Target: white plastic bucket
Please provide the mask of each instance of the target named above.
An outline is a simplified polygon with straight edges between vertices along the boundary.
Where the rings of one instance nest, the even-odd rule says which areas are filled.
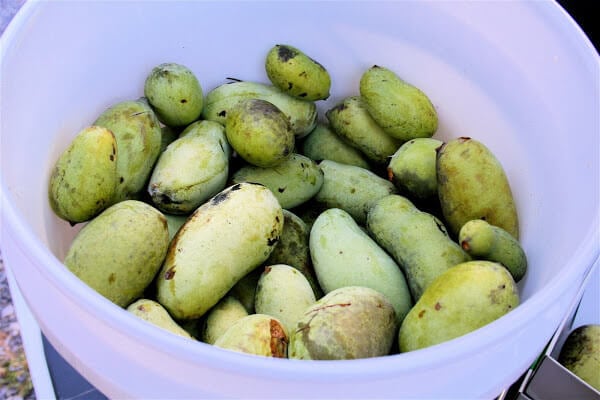
[[[544,348],[599,253],[599,203],[600,71],[598,54],[568,15],[553,2],[38,2],[27,2],[1,39],[1,159],[2,251],[28,304],[50,342],[86,378],[111,398],[320,397],[493,398],[520,376]],[[225,81],[226,77],[266,82],[264,55],[276,43],[289,43],[304,50],[327,67],[332,77],[331,98],[318,104],[322,112],[347,95],[357,94],[360,74],[374,63],[388,67],[429,94],[440,115],[439,139],[468,135],[488,145],[504,165],[518,203],[522,242],[529,259],[529,271],[521,283],[522,304],[504,317],[472,333],[443,344],[405,354],[351,361],[310,361],[276,360],[235,353],[179,338],[135,318],[91,290],[60,263],[76,230],[54,216],[47,202],[47,184],[51,166],[75,134],[113,102],[141,97],[145,76],[153,66],[166,61],[180,62],[194,70],[206,92]]]

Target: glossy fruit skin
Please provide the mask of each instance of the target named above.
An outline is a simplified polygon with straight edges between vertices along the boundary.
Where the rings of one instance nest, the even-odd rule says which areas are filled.
[[[117,144],[117,185],[112,204],[125,199],[138,199],[145,186],[161,150],[162,134],[160,124],[153,110],[143,98],[135,101],[125,101],[117,103],[107,109],[97,118],[93,124],[107,128],[114,134]]]
[[[117,149],[115,137],[111,131],[105,128],[97,126],[91,126],[85,128],[77,134],[66,150],[61,154],[54,167],[49,181],[49,200],[51,208],[57,216],[73,224],[90,220],[112,204],[117,184]]]
[[[399,347],[401,352],[407,352],[435,345],[469,333],[499,318],[519,306],[518,289],[508,270],[498,263],[477,260],[459,264],[447,270],[431,283],[403,321],[399,331]]]
[[[175,127],[184,127],[199,119],[201,113],[203,108],[203,93],[201,85],[194,73],[187,67],[183,65],[175,63],[163,63],[153,68],[147,77],[144,86],[144,95],[154,110],[159,120],[168,126]]]
[[[256,313],[270,315],[277,318],[286,328],[289,333],[293,329],[307,307],[311,305],[316,301],[314,293],[306,277],[297,269],[285,264],[276,264],[274,265],[268,265],[264,268],[257,285],[255,300],[255,309]]]
[[[420,200],[437,199],[437,187],[436,164],[437,150],[444,142],[431,138],[417,138],[404,143],[393,155],[390,159],[387,168],[389,178],[398,188],[401,193],[415,200]]]
[[[475,259],[479,259],[492,261],[500,263],[506,267],[511,273],[516,282],[520,281],[526,273],[528,264],[526,254],[517,239],[503,229],[492,225],[483,220],[471,220],[464,225],[459,232],[458,240],[462,248]]]
[[[369,211],[366,224],[368,230],[377,243],[391,254],[404,271],[414,300],[418,300],[429,285],[443,272],[457,264],[470,260],[470,256],[454,241],[449,237],[444,226],[441,221],[431,214],[421,211],[408,199],[399,195],[390,195],[377,200]]]
[[[436,166],[438,186],[438,195],[443,214],[452,235],[457,236],[460,229],[467,222],[474,219],[483,219],[492,225],[500,227],[517,239],[519,238],[519,224],[516,206],[508,179],[502,166],[498,160],[484,144],[474,139],[467,137],[460,137],[448,141],[438,149]]]
[[[438,127],[438,118],[437,113],[431,101],[423,91],[401,79],[392,71],[384,67],[374,65],[363,73],[360,82],[360,94],[364,101],[368,112],[382,129],[391,136],[404,142],[415,138],[430,137],[435,133]]]
[[[232,175],[231,180],[234,183],[247,182],[253,182],[263,184],[272,191],[284,209],[290,209],[298,206],[304,203],[313,197],[320,189],[323,183],[323,173],[317,163],[311,159],[303,155],[296,153],[292,153],[289,157],[273,167],[264,168],[251,165],[247,165],[243,166]]]
[[[241,302],[231,295],[226,295],[208,312],[203,320],[202,326],[200,334],[200,338],[204,343],[214,344],[217,339],[224,334],[227,329],[240,319],[248,315],[247,311]]]
[[[307,55],[299,49],[290,45],[282,44],[278,44],[269,50],[265,62],[265,67],[268,78],[274,85],[286,93],[296,98],[309,101],[324,100],[329,97],[331,85],[331,78],[327,70],[319,63]]]
[[[274,167],[290,157],[294,149],[295,143],[295,138],[287,117],[282,111],[270,102],[259,99],[246,99],[236,104],[228,113],[225,125],[225,130],[228,141],[234,150],[247,162],[255,166],[265,168]]]
[[[140,318],[172,333],[189,339],[193,339],[191,335],[175,322],[161,304],[151,299],[139,299],[127,307],[127,311]]]
[[[378,199],[397,192],[396,187],[389,181],[364,168],[339,163],[329,160],[322,160],[319,165],[324,174],[324,181],[321,188],[313,198],[319,203],[328,208],[339,208],[349,213],[356,222],[360,224],[364,224],[366,220],[368,211]]]
[[[266,260],[279,239],[284,221],[281,207],[271,191],[262,185],[247,183],[240,183],[228,187],[202,205],[191,215],[172,240],[161,270],[157,277],[157,300],[177,319],[192,319],[201,317],[221,299],[236,283]]]
[[[303,137],[310,133],[316,125],[318,113],[314,102],[297,99],[283,92],[274,86],[256,82],[246,81],[237,81],[221,85],[212,90],[206,95],[204,108],[202,114],[202,118],[208,120],[218,122],[224,125],[229,111],[241,100],[253,98],[265,100],[273,104],[283,112],[289,119],[291,128],[297,138]]]
[[[310,250],[313,263],[318,280],[325,293],[346,286],[363,286],[376,290],[385,295],[388,300],[393,305],[399,325],[413,304],[408,286],[403,273],[393,258],[370,237],[353,219],[347,212],[337,208],[330,208],[319,215],[312,227],[310,237]]]
[[[350,145],[357,149],[363,154],[372,162],[376,164],[385,165],[388,163],[388,158],[394,154],[403,142],[402,141],[387,134],[383,129],[372,117],[366,107],[364,100],[361,96],[351,96],[344,99],[326,112],[326,116],[333,131]]]
[[[174,214],[189,214],[209,198],[225,188],[229,173],[229,155],[231,151],[225,135],[224,129],[220,124],[209,121],[199,121],[189,125],[179,138],[169,144],[159,157],[149,180],[147,190],[154,204],[163,212]]]
[[[289,340],[287,331],[282,323],[274,317],[263,314],[251,314],[237,321],[222,335],[215,341],[214,345],[226,349],[251,354],[268,357],[283,358],[287,357],[287,349]]]
[[[140,296],[149,285],[160,268],[166,253],[169,242],[169,236],[166,219],[160,211],[145,203],[135,200],[125,200],[106,209],[82,228],[73,241],[64,260],[64,264],[78,277],[96,291],[119,306],[126,307]]]
[[[317,162],[327,159],[341,163],[358,166],[367,169],[371,168],[365,156],[357,149],[347,143],[337,134],[333,131],[329,125],[324,123],[319,123],[311,133],[305,137],[301,144],[301,150],[303,154]]]

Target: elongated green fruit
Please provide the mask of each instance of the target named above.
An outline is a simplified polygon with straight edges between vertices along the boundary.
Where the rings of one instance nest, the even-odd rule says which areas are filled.
[[[430,137],[436,132],[438,125],[437,113],[429,98],[418,88],[402,80],[392,71],[384,67],[375,65],[366,71],[362,76],[360,82],[360,93],[370,114],[377,123],[388,134],[403,141],[407,141],[415,138]]]
[[[313,130],[317,122],[317,109],[315,103],[309,101],[297,99],[283,92],[274,86],[255,82],[241,81],[221,85],[212,90],[206,95],[204,108],[202,114],[203,119],[219,122],[224,125],[229,110],[237,104],[240,100],[252,98],[260,99],[268,101],[273,104],[283,112],[289,119],[290,124],[295,136],[299,138],[305,136]]]
[[[187,67],[183,65],[175,63],[163,63],[153,68],[145,80],[144,89],[144,94],[155,111],[158,119],[166,125],[176,127],[186,126],[193,122],[199,118],[203,107],[203,94],[201,86],[195,74]]]
[[[517,307],[519,303],[518,289],[508,270],[499,264],[487,261],[472,261],[459,264],[449,269],[434,280],[405,318],[399,332],[399,348],[402,353],[427,347],[453,339],[473,331],[501,317]]]
[[[400,268],[389,254],[385,251],[359,227],[349,214],[341,209],[332,208],[323,212],[316,220],[313,225],[310,236],[310,253],[320,285],[326,294],[343,286],[362,286],[374,289],[385,295],[395,309],[398,326],[409,310],[412,305],[411,295],[405,278]]]
[[[388,176],[393,183],[397,186],[402,193],[417,200],[425,200],[433,198],[437,198],[437,187],[436,166],[437,148],[441,146],[443,142],[439,140],[431,138],[417,138],[404,143],[394,154],[389,161],[388,166]]]
[[[519,233],[519,226],[516,206],[508,179],[501,164],[491,151],[483,143],[468,137],[461,137],[450,140],[438,149],[436,166],[438,186],[438,195],[443,214],[451,234],[457,235],[461,227],[470,220],[483,219],[489,223],[505,230],[518,239]]]
[[[347,212],[355,219],[357,223],[362,224],[366,221],[367,214],[372,205],[379,199],[393,193],[398,192],[393,184],[370,171],[359,167],[337,163],[330,160],[323,160],[319,165],[324,174],[324,181],[321,188],[314,198],[318,202],[329,208],[339,208]]]
[[[285,264],[266,265],[257,284],[255,303],[255,307],[256,313],[270,315],[277,318],[286,328],[288,332],[295,328],[297,322],[303,314],[306,308],[312,305],[316,300],[314,293],[306,277],[297,269]]]
[[[245,183],[229,186],[201,206],[191,215],[172,240],[161,271],[157,277],[157,300],[177,319],[191,319],[200,317],[220,300],[237,282],[267,259],[278,240],[282,230],[284,221],[281,207],[271,191],[262,185]]]
[[[289,121],[285,114],[270,102],[259,99],[246,99],[237,103],[228,113],[225,125],[226,136],[233,149],[246,161],[255,166],[264,168],[273,167],[290,157],[295,145],[295,137],[290,128]]]
[[[450,268],[457,264],[470,260],[470,256],[455,242],[448,235],[442,223],[434,216],[418,209],[405,197],[398,195],[390,195],[377,200],[368,213],[366,226],[379,245],[388,251],[402,268],[405,273],[414,301],[418,300],[426,289],[437,277]]]
[[[187,128],[194,128],[195,133],[184,135],[168,145],[164,152],[160,156],[154,168],[148,184],[148,192],[153,202],[161,211],[174,214],[189,214],[205,201],[220,191],[225,187],[229,171],[229,145],[226,138],[223,126],[215,122],[209,121],[199,121],[192,124]]]
[[[570,333],[562,347],[559,356],[558,361],[573,373],[591,386],[600,392],[600,324],[587,324],[578,327]]]
[[[164,307],[157,302],[149,299],[139,299],[127,307],[127,311],[140,318],[150,323],[177,335],[190,339],[193,339],[191,335],[175,322]]]
[[[97,126],[89,126],[80,131],[65,151],[61,154],[54,167],[49,184],[49,200],[51,207],[57,216],[73,224],[90,220],[110,205],[117,187],[117,150],[115,137],[111,131],[105,128]]]
[[[144,188],[160,153],[162,136],[160,124],[154,112],[144,99],[133,101],[126,101],[115,104],[103,112],[95,121],[94,125],[102,126],[112,131],[116,139],[118,152],[117,165],[117,185],[113,203],[126,199],[136,198]]]
[[[268,53],[266,58],[265,65],[267,76],[274,85],[286,93],[296,98],[312,101],[320,100],[324,100],[328,98],[331,85],[331,79],[326,69],[319,63],[297,48],[286,44],[277,44]]]
[[[471,220],[462,227],[459,233],[459,242],[463,249],[475,259],[480,259],[498,262],[505,266],[511,273],[517,283],[524,275],[527,269],[527,258],[525,253],[517,239],[503,229],[492,225],[483,220]]]
[[[244,166],[234,173],[232,177],[232,182],[236,183],[245,182],[261,183],[271,190],[284,209],[289,209],[298,206],[313,197],[319,190],[323,183],[323,173],[315,161],[305,156],[293,152],[290,156],[275,166],[267,168],[263,168],[250,165]]]
[[[384,165],[388,163],[388,158],[393,155],[403,142],[387,134],[377,122],[372,117],[369,113],[363,100],[360,96],[352,96],[344,99],[335,106],[326,112],[326,116],[333,131],[351,145],[360,151],[370,160],[378,164]]]
[[[383,356],[389,353],[397,330],[396,319],[393,307],[386,297],[377,291],[366,287],[348,286],[330,292],[307,309],[295,328],[291,333],[288,357],[295,359],[330,360],[353,359]]]
[[[200,336],[202,341],[206,343],[213,344],[221,336],[237,321],[247,316],[248,312],[239,300],[230,295],[226,295],[213,307],[212,307],[203,320]]]
[[[160,211],[145,203],[135,200],[125,200],[108,208],[82,228],[73,241],[63,263],[79,278],[99,293],[121,307],[126,307],[133,301],[140,297],[145,289],[149,286],[159,269],[167,251],[169,240],[167,221]]]
[[[344,164],[353,165],[367,169],[371,168],[365,156],[357,149],[349,144],[345,141],[331,129],[329,125],[322,123],[317,125],[313,131],[309,135],[304,138],[301,145],[303,154],[317,162],[327,159]]]
[[[286,358],[289,339],[288,334],[284,326],[277,318],[263,314],[252,314],[238,320],[222,335],[214,342],[215,346],[234,351],[267,357],[282,358]]]

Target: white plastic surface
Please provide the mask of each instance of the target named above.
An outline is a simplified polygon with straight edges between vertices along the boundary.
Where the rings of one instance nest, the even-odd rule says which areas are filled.
[[[28,2],[1,39],[2,78],[0,91],[2,238],[3,254],[42,330],[57,350],[93,384],[112,398],[319,397],[492,398],[517,379],[543,350],[576,293],[585,273],[599,255],[599,55],[564,11],[550,2],[39,2]],[[194,70],[206,92],[224,81],[226,77],[267,82],[262,58],[275,43],[290,43],[304,50],[330,70],[333,82],[330,99],[318,105],[322,112],[347,95],[356,94],[361,73],[373,64],[385,65],[429,94],[440,115],[439,139],[470,135],[489,146],[505,167],[516,198],[521,219],[521,238],[531,266],[521,284],[522,304],[506,316],[473,333],[431,348],[382,358],[332,362],[275,360],[234,353],[171,335],[138,320],[89,289],[60,263],[77,229],[57,219],[49,209],[46,192],[50,167],[74,135],[113,102],[141,97],[145,76],[153,66],[166,61],[181,62]]]

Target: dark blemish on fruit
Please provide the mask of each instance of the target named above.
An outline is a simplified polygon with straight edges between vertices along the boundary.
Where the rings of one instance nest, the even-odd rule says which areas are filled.
[[[238,183],[238,184],[233,185],[230,190],[233,191],[235,191],[241,189],[241,184]]]
[[[278,192],[281,193],[283,193],[284,192],[286,188],[278,188]]]
[[[180,103],[184,104],[188,102],[187,101],[186,99],[182,99],[181,98]]]
[[[350,193],[354,194],[356,191],[356,189],[355,188],[351,188]]]
[[[269,246],[273,246],[278,242],[279,238],[277,237],[273,238],[268,238],[267,241],[267,245]]]
[[[316,308],[310,311],[314,312],[318,312],[324,309],[335,307],[345,307],[350,306],[353,304],[348,302],[349,303],[341,303],[326,305],[319,307]]]
[[[283,45],[278,45],[277,53],[278,57],[282,62],[286,62],[295,57],[298,53],[294,50],[287,46]]]
[[[146,311],[144,305],[140,305],[136,308],[139,310],[143,312],[144,312]]]
[[[173,266],[167,270],[164,275],[164,279],[167,280],[171,280],[174,276],[176,271],[175,270],[175,266]]]
[[[291,90],[293,88],[293,84],[292,82],[288,82],[288,90]]]
[[[440,222],[436,221],[435,222],[437,227],[442,233],[446,234],[446,230],[445,230],[443,225]]]
[[[434,307],[435,310],[438,311],[442,308],[441,304],[438,302],[437,301]]]
[[[160,194],[157,199],[157,201],[161,204],[166,204],[164,205],[171,204],[180,204],[183,202],[181,201],[176,201],[169,197],[168,195],[164,194]]]
[[[301,93],[297,96],[302,97],[306,97],[307,95],[307,93],[305,92]]]
[[[467,251],[471,250],[470,249],[469,241],[472,239],[469,237],[467,238],[461,242],[461,246],[463,249],[463,250]]]
[[[392,168],[387,168],[387,177],[390,182],[392,182],[394,177],[394,174]]]
[[[119,182],[122,183],[124,182],[124,178],[122,177],[120,177]]]
[[[422,318],[424,314],[426,311],[427,310],[421,310],[418,315],[418,318]]]
[[[108,282],[111,284],[115,282],[116,278],[115,274],[113,273],[112,273],[109,275]]]
[[[229,193],[230,192],[227,191],[219,193],[212,198],[211,203],[212,205],[216,205],[224,201],[228,197]]]
[[[225,117],[226,115],[226,110],[221,110],[223,111],[220,111],[217,115],[221,117]]]
[[[306,71],[302,71],[298,76],[301,77],[307,77],[307,73]]]
[[[270,319],[270,334],[271,338],[270,343],[271,356],[278,358],[285,358],[287,353],[287,346],[288,342],[286,333],[280,323],[273,319]]]
[[[114,154],[111,154],[109,157],[110,161],[114,161]]]

